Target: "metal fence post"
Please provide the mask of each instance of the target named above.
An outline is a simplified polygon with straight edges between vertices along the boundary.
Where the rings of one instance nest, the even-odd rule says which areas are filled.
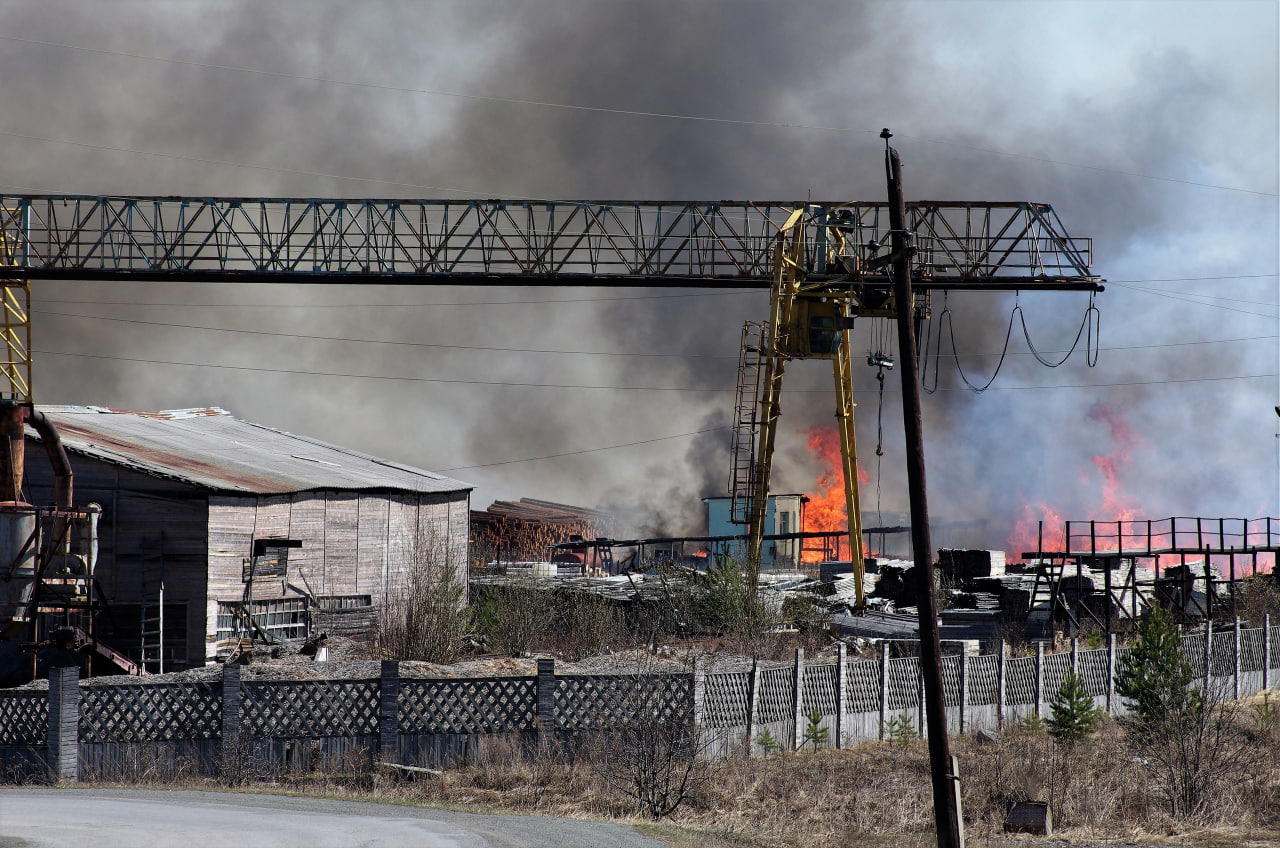
[[[77,782],[79,778],[79,718],[80,710],[79,667],[67,667],[51,669],[49,674],[48,705],[48,763],[54,782]]]
[[[846,694],[847,684],[847,645],[843,642],[839,642],[837,650],[837,671],[835,684],[836,688],[836,719],[835,748],[842,748],[846,729],[846,722],[847,700]]]
[[[1234,620],[1233,647],[1233,700],[1239,700],[1241,696],[1240,691],[1240,655],[1241,651],[1240,636],[1240,619],[1237,615]]]
[[[221,725],[220,756],[222,769],[233,774],[237,771],[240,745],[240,719],[242,698],[241,677],[241,667],[235,663],[222,666]]]
[[[1108,685],[1106,695],[1106,709],[1108,714],[1115,715],[1114,696],[1116,685],[1116,636],[1113,632],[1107,636]]]
[[[996,706],[997,730],[1003,730],[1006,697],[1005,692],[1006,666],[1006,643],[1003,636],[1000,641],[997,659]]]
[[[536,705],[536,718],[541,742],[550,742],[553,737],[555,729],[555,717],[554,704],[556,684],[554,670],[554,658],[539,658],[537,662]]]
[[[804,648],[796,648],[793,680],[794,678],[794,690],[793,711],[794,717],[793,740],[793,750],[799,750],[802,744],[803,736],[804,706],[803,702],[804,684]]]
[[[1034,697],[1035,715],[1038,718],[1042,718],[1042,710],[1044,679],[1044,642],[1036,642],[1035,687]]]
[[[880,644],[880,687],[879,698],[879,738],[882,742],[885,738],[888,706],[889,682],[889,644],[883,640]]]
[[[398,660],[384,660],[381,664],[380,689],[379,732],[378,754],[382,762],[391,763],[399,763],[399,741],[398,710],[400,682]]]
[[[746,747],[748,756],[752,755],[757,734],[758,708],[761,672],[758,659],[753,659],[749,687],[747,709],[747,718]]]

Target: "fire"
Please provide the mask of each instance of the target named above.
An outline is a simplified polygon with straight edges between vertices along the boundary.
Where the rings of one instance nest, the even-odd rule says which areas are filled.
[[[1065,547],[1064,530],[1065,525],[1062,515],[1055,509],[1043,503],[1033,504],[1028,503],[1023,506],[1022,514],[1017,519],[1014,529],[1005,543],[1006,554],[1012,561],[1022,560],[1022,553],[1040,550],[1047,551],[1060,551]],[[1043,538],[1041,538],[1040,522],[1043,522]]]
[[[820,461],[822,469],[816,482],[816,493],[809,495],[809,503],[805,506],[803,530],[812,532],[839,531],[847,533],[848,527],[842,454],[838,430],[835,426],[815,426],[806,431],[809,454]],[[858,484],[862,486],[870,483],[870,475],[859,462],[857,468]],[[822,557],[818,551],[806,551],[802,559],[808,562],[819,561]]]
[[[1018,559],[1022,553],[1040,549],[1046,551],[1063,551],[1068,548],[1087,549],[1093,544],[1099,552],[1122,548],[1145,548],[1148,543],[1145,521],[1139,521],[1140,505],[1123,491],[1122,476],[1132,464],[1134,450],[1146,444],[1141,435],[1133,429],[1124,413],[1096,402],[1086,412],[1086,421],[1105,426],[1111,447],[1110,453],[1094,455],[1090,461],[1101,480],[1101,508],[1098,512],[1099,521],[1112,522],[1104,533],[1092,539],[1078,537],[1074,526],[1072,540],[1064,539],[1065,523],[1060,511],[1043,503],[1025,504],[1006,543],[1006,550],[1011,559]],[[1153,548],[1166,544],[1166,540],[1153,537],[1151,541]],[[1081,473],[1081,483],[1088,486],[1093,475]],[[1038,537],[1040,521],[1044,522],[1042,542]],[[1115,522],[1121,522],[1118,539]]]

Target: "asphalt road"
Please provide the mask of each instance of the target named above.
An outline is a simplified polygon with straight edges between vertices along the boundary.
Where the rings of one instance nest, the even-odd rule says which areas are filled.
[[[223,846],[245,848],[451,848],[662,848],[662,844],[623,825],[555,818],[475,814],[370,803],[263,795],[190,791],[0,788],[0,848],[136,848],[201,848]]]

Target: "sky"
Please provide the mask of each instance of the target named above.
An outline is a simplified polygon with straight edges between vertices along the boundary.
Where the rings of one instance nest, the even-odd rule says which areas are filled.
[[[1031,357],[1019,325],[990,391],[967,391],[951,358],[937,361],[937,390],[924,398],[927,473],[937,546],[1003,547],[1019,519],[1052,513],[1071,519],[1280,516],[1280,280],[1278,27],[1276,2],[807,2],[787,5],[746,0],[480,0],[422,3],[0,0],[0,192],[140,195],[875,201],[885,198],[880,127],[894,130],[907,199],[1049,202],[1071,235],[1092,238],[1101,334],[1096,366],[1080,351],[1054,370]],[[703,497],[724,494],[740,325],[766,316],[764,294],[692,291],[64,282],[34,284],[35,401],[150,410],[219,405],[246,419],[442,472],[475,485],[474,506],[523,497],[632,509],[645,532],[697,532]],[[1039,351],[1068,350],[1090,303],[1086,294],[955,294],[933,303],[935,336],[946,312],[965,373],[984,384],[995,366],[1016,304]],[[867,522],[896,520],[907,510],[897,372],[879,403],[874,369],[857,367],[859,452],[872,480],[862,491]],[[823,465],[807,451],[808,431],[833,423],[829,365],[802,361],[787,372],[773,490],[812,492]],[[603,386],[580,390],[393,381],[388,375]],[[885,329],[866,319],[853,332],[856,352],[869,352]],[[387,342],[539,349],[546,354],[417,347]]]

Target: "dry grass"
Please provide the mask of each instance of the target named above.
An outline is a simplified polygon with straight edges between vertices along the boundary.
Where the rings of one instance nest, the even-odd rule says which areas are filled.
[[[801,846],[908,846],[933,844],[927,749],[921,740],[902,745],[868,743],[850,749],[781,754],[715,763],[712,775],[668,821],[646,822],[633,803],[601,779],[601,761],[589,748],[572,751],[530,751],[515,743],[498,741],[481,747],[467,764],[411,783],[344,767],[299,774],[280,774],[273,782],[240,784],[241,791],[276,791],[481,811],[533,814],[629,822],[673,846],[711,846],[715,848],[789,848]],[[953,740],[953,751],[960,758],[969,844],[1004,843],[1003,815],[1010,800],[1045,800],[1052,804],[1056,836],[1077,843],[1157,842],[1200,845],[1280,845],[1280,734],[1258,736],[1261,756],[1217,800],[1210,815],[1196,822],[1172,820],[1150,785],[1146,772],[1125,747],[1122,731],[1108,720],[1096,735],[1072,747],[1056,743],[1040,729],[1013,727],[995,744],[980,744],[972,737]],[[145,768],[141,777],[162,778]]]

